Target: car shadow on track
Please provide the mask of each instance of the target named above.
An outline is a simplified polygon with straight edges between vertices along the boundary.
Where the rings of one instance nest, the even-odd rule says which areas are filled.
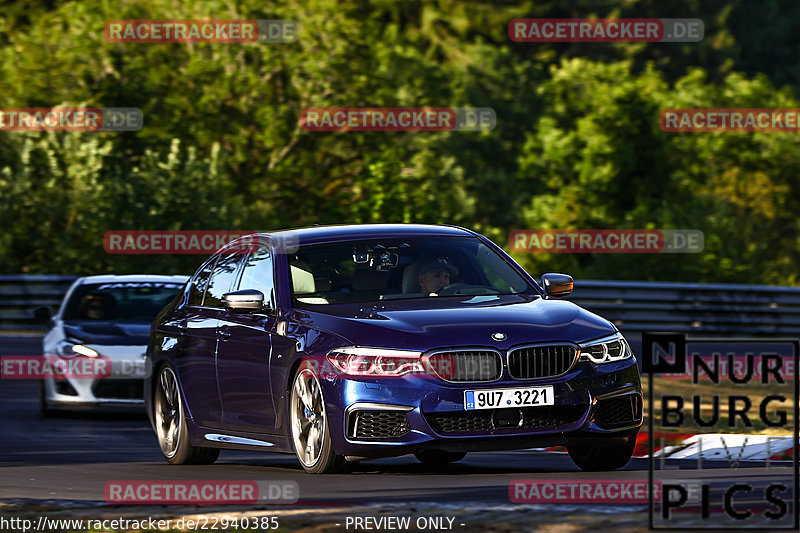
[[[553,452],[541,452],[519,451],[512,452],[472,454],[460,462],[432,465],[419,463],[411,456],[359,462],[348,475],[399,475],[436,476],[461,475],[560,474],[582,474],[566,454]],[[234,456],[226,454],[219,463],[235,467],[275,469],[302,473],[302,469],[296,459],[290,455],[281,456],[270,454],[263,459],[250,457],[239,460]],[[627,471],[647,471],[647,459],[635,458],[622,470]],[[601,476],[614,474],[611,472],[601,472],[592,475]]]
[[[146,423],[148,419],[146,413],[143,411],[130,412],[126,411],[80,411],[58,410],[54,410],[45,415],[39,415],[43,419],[68,419],[92,421],[118,422],[142,422]]]
[[[421,464],[412,457],[394,458],[390,464],[382,460],[361,462],[353,467],[346,475],[445,475],[532,473],[576,471],[576,467],[568,459],[563,468],[551,466],[546,467],[523,465],[502,467],[498,465],[471,463],[467,460],[461,462],[437,465]],[[275,469],[301,473],[304,471],[297,460],[288,454],[286,459],[273,459],[237,461],[230,460],[218,464],[234,467]]]

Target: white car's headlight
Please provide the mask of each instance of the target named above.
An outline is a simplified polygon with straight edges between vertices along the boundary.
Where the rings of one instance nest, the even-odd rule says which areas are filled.
[[[604,363],[620,361],[631,358],[633,354],[627,342],[619,332],[608,337],[585,343],[580,345],[580,360],[596,363]]]
[[[94,358],[99,356],[98,352],[81,344],[69,340],[65,340],[58,343],[56,350],[57,355],[64,356],[74,356],[81,355]]]

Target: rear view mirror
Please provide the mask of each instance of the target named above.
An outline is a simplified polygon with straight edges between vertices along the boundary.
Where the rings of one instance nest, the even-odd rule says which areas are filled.
[[[52,309],[48,306],[40,306],[33,309],[33,316],[36,322],[43,323],[48,323],[51,319],[53,315]]]
[[[542,284],[547,295],[554,297],[564,297],[570,294],[573,290],[573,278],[569,275],[557,273],[547,273],[542,275]]]
[[[223,294],[223,304],[227,309],[245,312],[258,312],[264,310],[265,295],[262,292],[254,289],[246,289]]]
[[[399,256],[395,253],[387,251],[382,251],[372,258],[371,266],[378,271],[388,271],[397,267],[399,260]]]

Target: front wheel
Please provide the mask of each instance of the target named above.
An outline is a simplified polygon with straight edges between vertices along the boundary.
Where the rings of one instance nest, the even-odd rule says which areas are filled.
[[[569,455],[575,464],[583,471],[607,471],[616,470],[625,466],[631,460],[636,443],[636,434],[623,437],[595,438],[580,438],[571,440],[566,444]]]
[[[323,392],[316,374],[310,365],[303,364],[295,375],[291,389],[289,407],[292,438],[296,455],[304,469],[309,473],[320,474],[345,472],[349,467],[345,457],[334,452],[330,434]]]
[[[162,454],[170,464],[213,464],[221,453],[219,449],[194,446],[190,443],[180,391],[174,371],[168,366],[163,366],[159,372],[158,385],[155,392],[154,405],[154,414],[157,437]]]
[[[42,417],[52,417],[57,414],[50,406],[47,397],[46,385],[44,381],[40,381],[40,392],[39,399],[40,409],[40,413]]]

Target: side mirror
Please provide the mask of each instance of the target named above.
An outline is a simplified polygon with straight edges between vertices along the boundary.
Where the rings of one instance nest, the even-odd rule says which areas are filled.
[[[33,309],[33,316],[36,321],[40,323],[49,323],[53,315],[52,309],[48,306],[40,306]]]
[[[542,275],[542,284],[547,295],[554,297],[564,297],[570,294],[573,290],[573,278],[569,275],[557,273],[547,273]]]
[[[253,289],[246,289],[223,294],[223,305],[228,309],[243,312],[255,312],[264,311],[264,306],[265,298],[263,292]]]

